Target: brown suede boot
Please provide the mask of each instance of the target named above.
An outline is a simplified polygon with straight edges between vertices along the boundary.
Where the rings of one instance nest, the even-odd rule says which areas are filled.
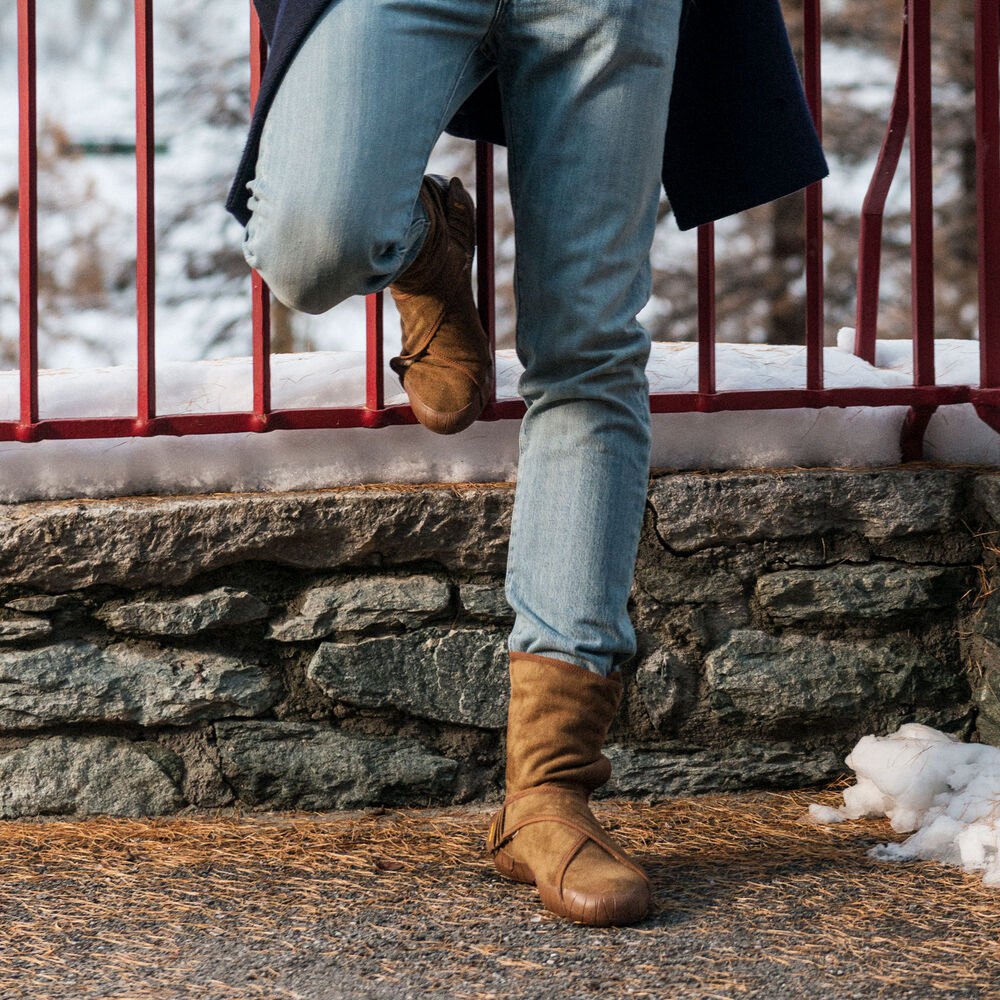
[[[596,820],[587,804],[591,793],[609,779],[612,765],[600,751],[623,692],[619,674],[604,678],[573,663],[539,655],[511,652],[510,657],[511,695],[507,731],[506,800],[491,822],[487,844],[499,872],[510,879],[537,885],[544,907],[557,914],[595,927],[633,923],[647,916],[651,899],[649,879],[640,867],[625,854]]]
[[[457,433],[472,424],[481,414],[493,392],[494,361],[487,334],[479,318],[472,292],[471,267],[475,246],[475,214],[473,201],[457,176],[449,182],[439,175],[426,175],[419,194],[429,219],[429,229],[417,258],[389,288],[402,320],[402,353],[388,361],[391,368],[399,376],[415,416],[427,428],[441,434]]]

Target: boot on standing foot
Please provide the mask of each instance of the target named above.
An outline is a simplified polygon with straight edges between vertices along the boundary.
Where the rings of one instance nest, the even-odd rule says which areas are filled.
[[[544,907],[559,915],[593,926],[631,924],[646,917],[651,903],[650,881],[645,873],[602,828],[588,806],[591,793],[610,779],[611,762],[600,752],[623,693],[619,672],[603,677],[573,663],[540,655],[510,652],[511,693],[507,731],[506,799],[490,824],[487,844],[497,870],[507,878],[537,886]]]

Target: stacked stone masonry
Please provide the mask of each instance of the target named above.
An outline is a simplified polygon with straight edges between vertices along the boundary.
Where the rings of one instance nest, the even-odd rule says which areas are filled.
[[[510,611],[503,593],[513,484],[344,488],[303,492],[40,502],[0,508],[0,816],[105,813],[143,815],[215,807],[324,809],[496,799],[501,789]],[[801,786],[847,773],[843,758],[860,736],[917,720],[971,739],[1000,744],[1000,475],[987,468],[920,465],[892,469],[654,474],[630,604],[639,650],[624,670],[626,694],[608,742],[615,776],[603,792],[653,798],[698,791]]]

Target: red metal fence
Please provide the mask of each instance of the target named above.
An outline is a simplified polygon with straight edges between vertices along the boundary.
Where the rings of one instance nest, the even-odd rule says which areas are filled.
[[[716,391],[715,362],[714,228],[708,224],[698,230],[698,386],[696,391],[653,393],[649,402],[654,413],[840,406],[909,406],[902,437],[904,459],[919,458],[926,426],[937,406],[972,402],[983,421],[1000,430],[1000,0],[977,0],[975,18],[979,319],[981,372],[979,386],[935,384],[931,89],[931,0],[901,0],[903,19],[898,78],[887,129],[862,212],[855,354],[874,364],[883,209],[905,137],[909,132],[912,246],[913,385],[824,388],[823,353],[824,304],[822,182],[805,189],[806,383],[802,388]],[[252,274],[253,409],[247,413],[157,414],[154,324],[155,254],[153,212],[152,0],[134,0],[136,36],[137,288],[138,376],[135,417],[39,419],[37,339],[37,165],[35,87],[35,0],[18,0],[20,301],[20,418],[0,422],[0,440],[34,441],[48,439],[223,433],[300,428],[378,426],[415,421],[408,405],[384,406],[381,293],[368,297],[366,403],[363,407],[271,408],[268,294],[260,275]],[[495,347],[492,147],[480,142],[477,146],[478,300],[482,317]],[[804,85],[817,126],[821,131],[820,0],[806,0],[804,15]],[[251,100],[255,99],[266,56],[266,46],[251,8]],[[481,419],[519,418],[525,411],[521,399],[493,400]]]

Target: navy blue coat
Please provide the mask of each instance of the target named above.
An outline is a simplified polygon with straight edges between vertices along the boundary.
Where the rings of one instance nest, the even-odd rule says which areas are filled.
[[[805,98],[778,0],[685,0],[664,148],[662,181],[678,226],[683,231],[791,193],[827,175],[828,168]],[[268,59],[243,154],[225,206],[244,226],[248,220],[246,181],[252,179],[263,122],[284,73],[313,23],[333,0],[254,0],[269,47]],[[496,73],[491,74],[469,98],[445,129],[450,134],[505,144]]]

